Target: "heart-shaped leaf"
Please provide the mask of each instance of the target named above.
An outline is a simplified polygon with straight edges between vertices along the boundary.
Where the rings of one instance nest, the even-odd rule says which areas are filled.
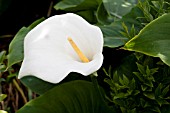
[[[44,94],[46,92],[56,86],[60,84],[55,84],[44,81],[43,80],[38,78],[34,76],[29,75],[27,76],[26,76],[20,79],[23,84],[34,92],[40,95]],[[69,82],[67,81],[77,80],[83,77],[81,74],[75,73],[71,73],[60,83]]]
[[[154,57],[158,57],[165,63],[170,66],[170,46],[169,48],[170,42],[170,12],[169,14],[165,14],[162,16],[154,20],[143,28],[138,35],[133,38],[128,42],[125,44],[124,48],[131,51],[134,51],[146,54]]]
[[[42,95],[34,100],[33,100],[29,102],[23,107],[18,111],[15,113],[113,113],[115,112],[111,110],[100,97],[96,90],[91,82],[84,81],[80,80],[76,80],[78,81],[73,81],[59,85],[50,90],[43,95]]]

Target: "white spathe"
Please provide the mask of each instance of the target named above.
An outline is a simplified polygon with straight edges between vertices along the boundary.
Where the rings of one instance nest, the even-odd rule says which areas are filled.
[[[58,15],[53,16],[47,19],[38,25],[29,32],[26,36],[24,40],[24,59],[22,63],[18,78],[21,78],[25,76],[31,75],[41,79],[48,82],[54,83],[58,83],[64,79],[70,72],[76,72],[86,76],[98,70],[101,66],[103,62],[103,57],[102,53],[103,47],[103,36],[101,30],[96,26],[90,24],[85,20],[81,17],[75,14],[69,13],[68,14]],[[72,47],[67,39],[70,36],[82,52],[89,60],[91,61],[87,63],[83,63],[78,56]]]

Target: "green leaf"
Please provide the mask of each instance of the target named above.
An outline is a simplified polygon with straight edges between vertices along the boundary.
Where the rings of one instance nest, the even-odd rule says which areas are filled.
[[[138,81],[144,82],[144,79],[141,73],[137,72],[133,72],[133,74],[140,80]]]
[[[8,59],[8,65],[7,63],[8,67],[7,65],[8,68],[17,63],[21,62],[23,60],[24,54],[24,39],[27,33],[33,28],[45,19],[43,18],[41,18],[39,19],[34,22],[28,27],[22,27],[15,36],[13,40],[11,42],[9,46],[9,53],[7,57]]]
[[[28,27],[30,30],[37,26],[38,24],[45,20],[45,18],[43,17],[35,21],[30,25]]]
[[[0,102],[4,100],[7,96],[6,94],[0,94]]]
[[[140,19],[139,18],[139,17],[143,17],[144,16],[143,13],[139,8],[139,7],[136,6],[132,8],[130,12],[123,16],[121,20],[122,22],[126,22],[125,23],[128,27],[129,28],[133,26],[133,24],[136,28],[141,29],[143,27],[141,23],[142,23],[144,22]]]
[[[21,77],[21,82],[26,86],[32,90],[34,92],[40,95],[44,93],[54,87],[56,84],[53,84],[42,80],[33,76],[26,76],[22,78]]]
[[[24,38],[26,35],[26,34],[31,30],[25,27],[22,27],[19,31],[15,36],[13,40],[11,42],[9,46],[9,53],[7,57],[8,57],[8,68],[17,63],[21,62],[23,59],[23,44]]]
[[[150,92],[146,92],[142,93],[145,94],[143,95],[150,99],[154,100],[155,98],[155,97],[154,93]]]
[[[141,74],[145,75],[146,74],[145,71],[145,67],[137,62],[136,62],[138,69],[139,70]]]
[[[161,95],[162,85],[160,82],[158,86],[155,90],[155,96],[158,97]]]
[[[124,48],[130,51],[134,51],[146,54],[154,57],[158,57],[165,63],[170,66],[170,50],[169,46],[170,42],[170,31],[169,33],[170,25],[170,14],[164,14],[164,15],[154,20],[143,28],[138,35],[133,38],[128,42],[125,44]]]
[[[154,106],[150,109],[153,111],[158,112],[156,113],[161,113],[160,108],[156,106]]]
[[[169,91],[169,85],[163,89],[162,94],[163,98],[166,94],[167,96],[167,94]]]
[[[130,95],[127,93],[119,93],[113,97],[114,100],[119,99],[124,99],[128,97]]]
[[[124,15],[128,13],[131,9],[133,5],[131,3],[127,2],[124,0],[113,0],[115,1],[111,0],[103,0],[103,3],[106,9],[109,14],[115,17],[120,18]]]
[[[63,0],[61,1],[54,6],[55,9],[58,10],[73,11],[79,11],[93,9],[97,9],[98,6],[101,2],[101,0]]]
[[[123,80],[125,85],[127,86],[129,84],[129,80],[123,73]]]
[[[112,79],[115,83],[119,81],[119,76],[117,72],[117,70],[113,75],[113,79]]]
[[[3,63],[4,59],[5,59],[6,51],[1,51],[0,54],[0,64]]]
[[[97,10],[97,14],[96,14],[98,22],[104,25],[110,24],[110,23],[114,21],[113,19],[106,10],[103,3],[101,3],[98,8]]]
[[[114,23],[110,25],[100,26],[99,26],[101,29],[103,33],[104,37],[104,46],[112,48],[118,47],[124,45],[128,40],[129,39],[123,36],[122,35],[119,31],[123,30],[122,29],[122,27],[120,23],[118,22],[114,22]]]
[[[119,77],[119,81],[121,85],[123,85],[128,86],[129,82],[129,80],[123,73],[123,77],[121,77],[123,78]]]
[[[156,99],[156,100],[159,105],[159,106],[166,105],[170,104],[169,102],[163,99],[160,98]]]
[[[75,14],[77,14],[84,18],[86,20],[90,23],[96,23],[97,19],[96,18],[93,10],[86,10],[84,11],[80,11]]]
[[[151,10],[151,6],[149,2],[149,1],[146,0],[142,2],[139,0],[137,6],[138,4],[138,7],[142,10],[144,14],[144,18],[149,22],[153,20],[153,17],[151,13],[150,14]]]
[[[93,84],[89,82],[85,81],[78,80],[76,81],[72,81],[55,87],[39,97],[27,103],[26,105],[16,112],[17,113],[41,113],[114,113],[102,100],[95,90]]]
[[[143,91],[145,91],[149,88],[145,85],[141,85],[142,92]]]
[[[102,1],[100,0],[61,0],[61,1],[57,3],[54,7],[56,10],[63,10],[69,12],[73,12],[81,16],[89,22],[92,23],[97,23],[96,15],[95,12],[97,9],[99,5],[99,3],[100,5]]]
[[[58,84],[54,84],[44,81],[43,80],[31,75],[26,76],[20,79],[23,84],[34,92],[40,95],[44,94],[46,92],[51,89],[55,86],[56,86],[65,82],[76,80],[79,80],[82,76],[81,74],[75,73],[70,73],[63,81]]]
[[[129,85],[130,89],[135,90],[136,86],[136,83],[134,82],[136,82],[134,78],[130,81]],[[136,90],[135,92],[137,92]]]

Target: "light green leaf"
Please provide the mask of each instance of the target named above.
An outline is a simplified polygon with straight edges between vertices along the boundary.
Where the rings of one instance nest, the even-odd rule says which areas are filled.
[[[7,96],[6,94],[0,94],[0,102],[4,100]]]
[[[134,51],[146,54],[147,55],[155,57],[159,57],[163,62],[170,66],[170,50],[169,46],[170,42],[170,31],[169,33],[170,25],[170,14],[164,14],[164,15],[154,20],[143,28],[138,35],[133,38],[128,42],[125,44],[124,48],[131,51]]]
[[[155,96],[158,97],[160,96],[162,92],[161,93],[162,88],[162,84],[160,82],[158,86],[155,90]]]
[[[136,62],[138,69],[139,70],[141,74],[145,75],[146,74],[145,69],[145,67],[137,62]]]
[[[29,102],[23,107],[18,111],[15,113],[114,113],[102,100],[95,90],[95,89],[92,83],[86,81],[76,80],[78,81],[74,81],[66,83],[63,84],[55,87],[39,97]]]
[[[123,80],[125,85],[128,86],[129,82],[129,80],[124,74],[123,76]]]
[[[1,51],[0,54],[0,64],[3,63],[4,59],[5,59],[6,51],[4,50],[5,51]]]
[[[103,0],[104,5],[108,13],[113,16],[118,18],[122,18],[122,16],[126,14],[130,11],[133,6],[133,4],[131,4],[131,3],[124,0]]]
[[[155,95],[151,92],[146,92],[142,93],[145,94],[143,95],[150,99],[155,100]]]

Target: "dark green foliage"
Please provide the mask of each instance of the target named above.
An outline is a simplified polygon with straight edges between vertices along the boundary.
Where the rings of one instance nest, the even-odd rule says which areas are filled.
[[[136,70],[138,71],[134,71],[132,75],[127,75],[130,73],[118,74],[121,68],[116,69],[115,68],[114,73],[110,71],[108,72],[105,71],[107,76],[109,77],[104,80],[110,85],[111,92],[109,97],[110,102],[117,106],[117,110],[122,112],[123,113],[144,113],[142,112],[149,113],[165,113],[163,112],[162,112],[166,106],[170,106],[170,98],[169,94],[170,94],[169,88],[169,84],[165,84],[165,82],[162,82],[166,79],[169,79],[169,76],[161,74],[157,72],[164,71],[165,73],[169,73],[169,68],[170,67],[164,65],[165,67],[169,67],[167,69],[160,68],[160,65],[157,64],[157,58],[155,63],[154,59],[152,58],[142,54],[135,54],[136,58],[132,61],[136,63],[136,67],[132,67]],[[124,62],[120,67],[122,67],[126,66]],[[157,76],[163,76],[159,79],[157,79]],[[129,58],[129,60],[133,58],[132,56],[127,58]]]
[[[31,101],[28,103],[17,112],[18,113],[39,113],[37,112],[45,113],[49,112],[50,113],[97,113],[114,113],[110,108],[106,106],[102,99],[101,99],[93,84],[89,82],[85,81],[77,80],[78,81],[74,81],[66,83],[63,84],[55,87],[47,92],[43,95],[32,101]]]

